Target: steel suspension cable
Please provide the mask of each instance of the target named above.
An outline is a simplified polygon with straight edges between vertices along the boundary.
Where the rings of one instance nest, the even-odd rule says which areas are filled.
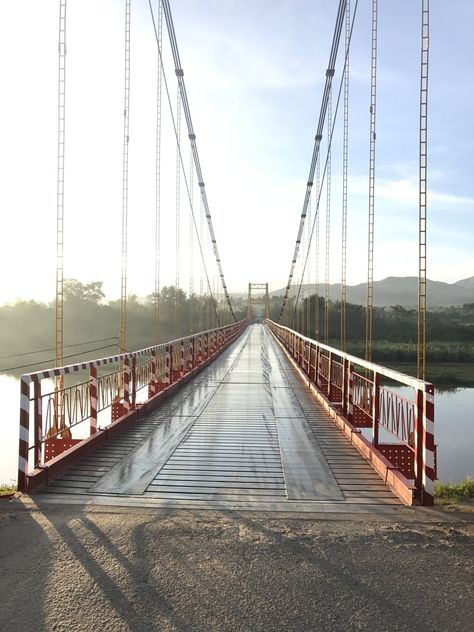
[[[175,337],[178,338],[180,334],[180,245],[180,211],[181,175],[180,152],[181,128],[181,94],[178,86],[177,93],[176,126],[177,130],[176,163],[176,196],[175,219]]]
[[[162,70],[160,60],[160,53],[158,52],[157,57],[157,65],[156,124],[155,161],[155,277],[154,300],[154,339],[156,344],[159,344],[160,334],[160,299],[161,283],[160,279],[161,267],[161,150],[162,128]],[[158,0],[158,17],[157,22],[158,50],[162,51],[162,24],[163,20],[162,5],[162,0]]]
[[[292,282],[295,267],[300,247],[302,235],[306,217],[309,198],[313,184],[315,169],[320,147],[326,115],[330,89],[332,84],[339,45],[340,37],[343,25],[347,0],[340,0],[338,10],[329,60],[326,72],[326,78],[316,135],[315,138],[312,157],[300,221],[294,252],[290,268],[290,272],[280,313],[280,321],[284,310]]]
[[[340,340],[341,350],[345,352],[346,344],[346,340],[347,282],[347,221],[348,199],[348,163],[349,129],[349,54],[350,32],[351,19],[350,0],[348,0],[346,8],[346,21],[345,40],[346,62],[344,72],[344,110],[343,133],[343,173],[342,196],[342,251],[341,274],[341,323]]]
[[[377,53],[377,33],[378,11],[378,0],[372,0],[371,37],[371,77],[370,100],[370,138],[369,161],[369,205],[368,228],[368,269],[367,292],[366,317],[366,334],[365,359],[370,362],[372,355],[373,305],[373,278],[374,256],[374,231],[375,209],[375,161],[376,139],[376,87]]]
[[[196,173],[205,210],[215,258],[217,263],[221,283],[229,309],[235,322],[235,317],[226,284],[212,221],[204,183],[196,141],[196,137],[193,126],[186,90],[184,79],[184,73],[182,69],[173,21],[170,7],[169,0],[163,0],[163,5],[173,57],[175,65],[175,70],[178,80],[188,132],[193,154]]]
[[[57,157],[57,212],[56,235],[56,277],[55,324],[56,366],[63,364],[64,340],[64,179],[65,157],[65,110],[66,88],[66,0],[60,0],[58,58],[58,134]],[[65,379],[62,375],[55,378],[54,399],[54,416],[55,424],[63,430],[65,426],[62,393]],[[66,430],[62,438],[70,438],[70,432]]]
[[[204,215],[204,208],[202,199],[200,196],[200,205],[199,228],[199,237],[200,243],[203,243]],[[199,291],[201,298],[203,294],[203,271],[201,266],[200,271]]]
[[[124,85],[124,116],[123,139],[122,182],[122,212],[121,277],[120,325],[119,342],[120,353],[126,353],[126,329],[127,307],[127,252],[128,230],[128,169],[129,159],[128,155],[129,139],[129,114],[130,92],[130,32],[131,10],[131,0],[125,0],[125,62]]]
[[[307,299],[306,312],[306,319],[305,336],[311,336],[311,328],[310,324],[311,310],[311,266],[308,266],[306,272]],[[311,195],[308,204],[308,220],[306,229],[307,237],[308,247],[311,251],[310,232],[312,220],[312,202]]]
[[[322,187],[324,183],[327,169],[328,159],[328,153],[327,155],[319,190],[315,206],[315,215],[313,220],[313,224],[311,232],[311,238],[310,243],[311,243],[315,230],[315,226],[317,226],[319,217],[319,209],[321,197]],[[332,124],[332,130],[328,150],[331,146],[335,127],[342,92],[344,76],[344,68],[339,86],[337,99]],[[352,20],[349,42],[349,49],[352,36],[353,30],[357,13],[358,5],[358,0],[356,0]],[[301,286],[300,284],[298,291],[296,303],[293,313],[291,324],[293,321],[301,290]],[[307,266],[309,257],[309,249],[306,253],[304,264],[304,269]],[[347,60],[347,56],[344,63],[344,67]]]
[[[56,234],[56,269],[55,332],[56,354],[56,366],[61,366],[63,362],[64,331],[63,327],[64,305],[64,187],[65,133],[65,109],[66,87],[66,15],[67,5],[66,0],[60,0],[59,23],[58,68],[58,127],[57,150],[57,211]]]
[[[325,343],[328,344],[329,338],[329,283],[330,261],[330,242],[331,210],[331,168],[332,164],[331,157],[332,125],[332,89],[329,94],[327,115],[328,129],[328,146],[326,168],[326,186],[327,184],[326,211],[325,240],[325,292],[324,331],[324,335]]]
[[[190,208],[189,223],[189,290],[188,315],[189,319],[188,326],[189,334],[193,333],[194,329],[194,310],[193,308],[194,294],[194,241],[193,237],[194,231],[193,218]],[[190,154],[190,176],[189,180],[190,184],[191,202],[194,206],[194,165],[192,151]]]
[[[318,156],[316,168],[316,177],[315,216],[314,220],[316,229],[315,240],[316,260],[315,265],[316,287],[315,310],[315,331],[316,339],[320,339],[320,290],[321,292],[320,283],[320,236],[320,220],[317,206],[318,204],[320,193],[320,160]]]
[[[213,296],[210,277],[207,268],[202,243],[199,235],[197,222],[191,202],[190,192],[183,157],[181,151],[180,144],[178,143],[180,161],[188,199],[190,205],[192,210],[193,222],[197,238],[200,255],[203,262],[206,281],[211,297]],[[158,49],[162,71],[163,80],[175,136],[177,138],[177,133],[176,122],[173,113],[173,108],[169,88],[163,63],[163,57],[160,49]],[[179,80],[184,74],[181,68],[175,66],[175,73],[178,78],[182,101],[186,113],[190,109],[186,98],[185,103],[183,100],[183,91]],[[152,5],[150,0],[149,1],[149,6],[152,23],[155,34],[155,38],[158,44],[157,27]],[[231,311],[232,316],[235,322],[237,320],[231,306],[226,288],[226,294]],[[216,307],[216,304],[213,298],[212,302],[215,313],[217,323],[219,324],[219,320]],[[207,217],[208,214],[206,208],[207,198],[203,198],[203,202]],[[188,135],[192,145],[192,136],[195,139],[194,131]],[[197,176],[202,178],[202,172],[196,169]],[[193,148],[194,161],[196,166],[196,153]],[[215,242],[214,232],[212,231],[213,242]],[[209,226],[210,213],[207,220]],[[168,32],[169,34],[168,17],[167,19]],[[165,4],[163,0],[163,6],[165,10]],[[216,252],[216,245],[213,250]]]
[[[419,262],[418,303],[418,334],[417,357],[417,375],[419,379],[425,379],[426,367],[426,349],[427,273],[426,259],[427,235],[427,168],[428,96],[429,60],[429,40],[430,36],[429,21],[429,0],[422,0],[421,7],[421,52],[420,75],[420,101],[419,124],[419,242],[418,246]]]

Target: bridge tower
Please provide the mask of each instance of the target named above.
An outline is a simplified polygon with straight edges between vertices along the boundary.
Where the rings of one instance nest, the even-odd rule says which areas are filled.
[[[268,283],[248,283],[248,288],[247,318],[252,321],[254,317],[253,302],[258,302],[261,306],[263,303],[263,319],[268,319],[270,316],[269,295],[268,290]],[[255,295],[252,299],[252,291],[260,291],[265,290],[263,295],[259,294],[256,298]]]

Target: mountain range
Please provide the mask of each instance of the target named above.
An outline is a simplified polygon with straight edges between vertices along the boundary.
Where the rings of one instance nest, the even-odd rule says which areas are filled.
[[[374,282],[373,295],[375,306],[385,306],[400,305],[406,307],[417,307],[418,277],[388,277],[382,280]],[[427,303],[430,308],[456,306],[474,302],[474,276],[452,283],[427,280]],[[367,283],[362,283],[354,286],[347,286],[347,299],[349,303],[365,305],[367,294]],[[341,284],[330,284],[329,289],[329,299],[335,301],[340,300]],[[316,284],[306,284],[302,286],[301,296],[305,297],[315,293]],[[271,296],[280,296],[285,294],[285,288],[269,292]],[[320,284],[320,293],[324,294],[324,284]]]

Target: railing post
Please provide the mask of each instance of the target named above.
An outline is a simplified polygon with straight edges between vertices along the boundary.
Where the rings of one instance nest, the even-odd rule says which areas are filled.
[[[348,364],[348,376],[347,378],[348,382],[347,405],[347,415],[348,419],[352,424],[353,416],[353,366],[351,361],[349,359]]]
[[[98,392],[97,371],[97,367],[91,367],[90,370],[89,391],[90,411],[90,435],[96,434],[97,429],[97,398]]]
[[[415,438],[415,476],[417,491],[417,496],[420,502],[426,506],[432,506],[434,503],[434,483],[436,476],[434,458],[435,447],[434,442],[434,388],[432,384],[425,384],[417,390],[417,404],[416,408],[417,414]]]
[[[135,354],[132,358],[131,381],[132,385],[131,400],[131,408],[135,410],[136,404],[137,379],[136,370],[136,357]]]
[[[375,447],[377,447],[379,442],[379,413],[380,391],[380,375],[377,371],[373,371],[373,383],[372,406],[372,442]]]
[[[17,485],[19,491],[26,491],[27,487],[28,462],[29,448],[29,431],[30,409],[30,379],[22,376],[20,380],[20,422],[19,445],[18,472],[18,478]]]
[[[344,356],[342,359],[342,386],[341,391],[342,410],[343,414],[347,417],[347,378],[348,378],[347,374],[348,362]]]
[[[313,358],[313,344],[309,342],[309,377],[310,381],[314,383],[315,373],[315,367],[312,362]]]
[[[33,380],[34,404],[34,466],[36,469],[39,465],[41,460],[42,434],[42,429],[43,425],[42,418],[42,403],[41,382],[36,376]]]
[[[332,376],[333,372],[332,361],[332,351],[329,351],[328,364],[328,391],[327,396],[330,403],[332,402],[332,395],[333,391],[332,384]]]
[[[195,348],[194,337],[189,338],[189,348],[188,369],[189,371],[193,370],[193,369],[195,365]]]
[[[130,361],[129,357],[126,357],[123,362],[123,374],[124,392],[123,397],[124,405],[124,409],[125,413],[128,413],[130,409]]]
[[[173,350],[172,345],[166,345],[165,352],[165,384],[168,384],[168,386],[172,383],[173,379]]]
[[[320,374],[321,370],[321,350],[319,345],[317,345],[316,348],[316,377],[315,382],[318,389],[320,390],[321,384]]]
[[[202,335],[199,335],[198,340],[198,363],[200,364],[202,361],[202,347],[203,343],[202,339]]]
[[[155,347],[151,352],[150,365],[151,363],[151,378],[149,386],[149,392],[150,396],[154,396],[158,390],[156,389],[157,383],[157,372],[156,351]]]
[[[181,339],[180,346],[180,376],[181,378],[184,374],[185,370],[185,348],[184,341],[185,340]]]
[[[422,389],[418,387],[416,391],[415,420],[414,435],[414,440],[415,454],[414,461],[416,496],[417,500],[422,504],[423,494],[423,426],[424,404],[424,393]]]

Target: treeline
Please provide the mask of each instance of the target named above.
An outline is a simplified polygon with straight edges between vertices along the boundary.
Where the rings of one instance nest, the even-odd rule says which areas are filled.
[[[105,301],[101,282],[85,284],[75,280],[65,281],[64,309],[64,363],[72,363],[86,359],[115,354],[118,349],[120,301]],[[0,370],[15,374],[54,365],[55,327],[55,306],[28,300],[0,307]],[[164,287],[160,294],[159,342],[215,327],[219,318],[220,325],[231,322],[229,311],[223,302],[214,305],[209,296],[187,295],[181,290],[178,294],[178,315],[176,319],[176,293],[174,287]],[[451,307],[428,314],[428,362],[474,362],[474,302],[458,308]],[[381,308],[375,307],[373,313],[373,360],[383,362],[416,362],[417,312],[398,306]],[[127,349],[132,350],[150,346],[155,342],[154,333],[155,296],[151,295],[141,302],[135,296],[129,296],[127,302]],[[324,339],[324,301],[313,296],[303,301],[294,314],[293,327],[309,337]],[[365,310],[363,306],[348,304],[346,314],[347,350],[357,356],[364,356],[365,324]],[[341,305],[337,302],[329,302],[328,312],[329,345],[340,347]],[[247,316],[246,297],[233,299],[233,307],[237,320]],[[270,317],[278,323],[283,297],[270,297]],[[263,317],[263,304],[254,306],[254,317]],[[281,323],[288,324],[288,315],[286,311]]]
[[[450,307],[427,313],[427,362],[440,363],[446,362],[461,363],[474,362],[474,302],[458,307]],[[416,309],[408,309],[398,305],[389,307],[373,307],[373,360],[379,362],[417,362],[417,352],[418,315]],[[293,308],[293,327],[308,337],[324,340],[325,306],[323,297],[312,296],[302,301],[296,312]],[[360,305],[346,304],[346,347],[347,351],[360,357],[365,357],[365,307]],[[328,302],[328,339],[331,346],[340,348],[341,330],[341,302]]]
[[[64,364],[78,362],[87,359],[112,355],[118,352],[118,341],[120,322],[120,301],[105,302],[101,282],[85,284],[69,279],[65,282],[64,301]],[[54,365],[55,351],[55,303],[47,304],[32,301],[23,301],[0,307],[0,371],[16,374]],[[178,292],[178,308],[176,312],[176,293],[174,287],[164,287],[160,293],[159,308],[159,341],[163,342],[178,337],[216,327],[218,321],[222,325],[232,322],[229,311],[222,302],[214,304],[210,297],[194,295],[189,298],[182,290]],[[127,350],[133,350],[151,346],[155,341],[155,295],[150,295],[142,302],[132,295],[127,297]],[[237,313],[237,318],[243,318],[243,313]]]

